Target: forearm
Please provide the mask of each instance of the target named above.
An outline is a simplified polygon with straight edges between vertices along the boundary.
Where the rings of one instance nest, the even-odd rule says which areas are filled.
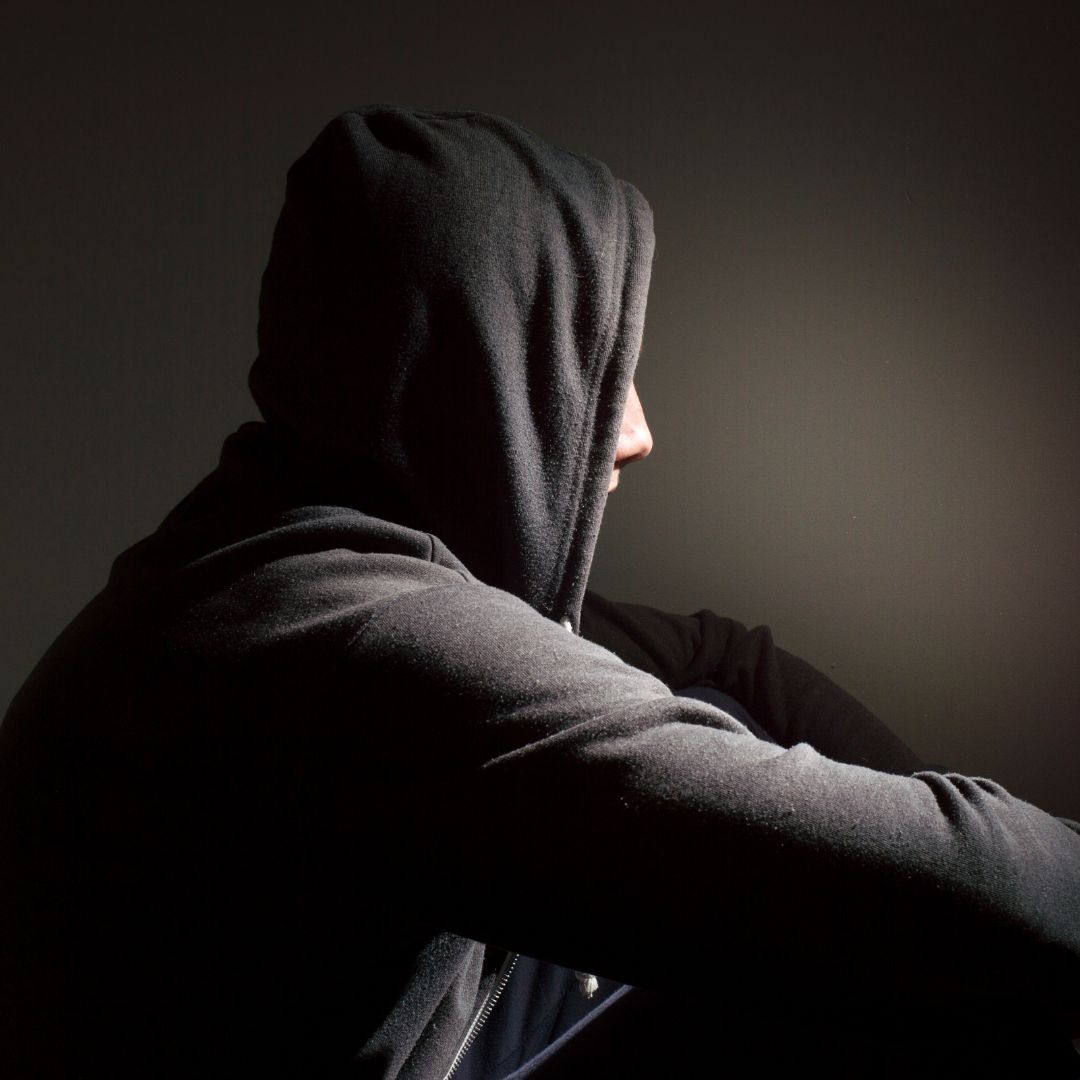
[[[377,619],[364,637],[365,670],[394,673],[394,720],[387,729],[409,734],[399,789],[393,770],[381,769],[378,803],[402,825],[403,853],[388,878],[403,890],[394,903],[420,905],[418,915],[457,932],[623,981],[665,989],[686,982],[697,960],[720,967],[742,983],[782,981],[791,998],[826,992],[885,1004],[897,992],[945,1007],[958,1001],[997,1012],[1051,1010],[1061,1031],[1080,1014],[1080,839],[1060,822],[987,781],[931,774],[897,776],[832,760],[803,743],[788,750],[757,739],[723,712],[669,695],[660,685],[499,594],[464,587],[443,593],[444,615],[434,620],[428,596],[395,602],[392,624]]]

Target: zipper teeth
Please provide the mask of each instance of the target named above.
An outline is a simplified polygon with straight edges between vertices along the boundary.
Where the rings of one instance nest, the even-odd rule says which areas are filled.
[[[519,954],[510,954],[504,961],[501,971],[493,988],[489,993],[484,1003],[472,1021],[443,1079],[449,1080],[459,1067],[466,1054],[490,1015],[506,986],[516,963]]]

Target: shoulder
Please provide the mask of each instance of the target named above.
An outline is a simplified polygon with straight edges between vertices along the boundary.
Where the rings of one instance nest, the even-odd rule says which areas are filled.
[[[178,638],[224,649],[229,641],[238,647],[333,627],[346,634],[355,633],[370,614],[398,596],[456,585],[479,587],[479,583],[437,537],[339,506],[304,506],[260,514],[186,521],[180,528],[164,528],[118,557],[106,592],[112,617]]]
[[[204,566],[190,569],[212,571],[227,579],[226,590],[234,600],[250,596],[257,610],[279,616],[292,612],[306,619],[343,614],[355,620],[400,596],[454,585],[479,586],[475,579],[436,537],[346,509],[331,507],[306,507],[283,515],[261,534],[245,539],[235,548],[216,551]]]

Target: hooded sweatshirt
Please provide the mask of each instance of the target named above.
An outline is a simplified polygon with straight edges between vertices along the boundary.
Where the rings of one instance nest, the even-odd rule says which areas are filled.
[[[1080,1017],[1080,835],[987,780],[906,770],[918,764],[829,684],[772,647],[768,636],[707,615],[680,621],[590,598],[586,622],[637,667],[576,634],[626,395],[640,344],[652,245],[651,214],[641,195],[598,162],[557,148],[501,117],[374,106],[338,117],[293,166],[263,283],[252,391],[264,418],[229,436],[218,467],[148,538],[118,557],[108,583],[39,664],[0,728],[2,1051],[7,1075],[445,1077],[513,952],[673,994],[777,993],[796,1011],[819,999],[881,1007],[916,996],[932,1005],[1042,1016],[1064,1033]],[[736,694],[783,737],[774,746],[708,703],[673,697],[668,686],[702,679]],[[872,731],[864,748],[840,761],[799,740],[833,709],[844,723]]]

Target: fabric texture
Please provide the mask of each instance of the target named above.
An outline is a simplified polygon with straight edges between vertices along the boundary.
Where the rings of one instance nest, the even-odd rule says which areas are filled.
[[[289,173],[285,205],[277,225],[260,297],[259,352],[249,383],[263,414],[320,460],[314,472],[345,466],[334,493],[396,522],[437,535],[481,580],[520,596],[544,614],[576,620],[597,535],[622,412],[641,341],[653,244],[651,212],[642,196],[597,161],[556,149],[508,120],[480,114],[439,114],[376,106],[331,123]]]
[[[769,738],[788,747],[803,741],[834,760],[899,774],[910,774],[924,767],[920,759],[861,703],[801,658],[775,646],[768,626],[749,630],[738,622],[706,610],[690,616],[672,615],[640,604],[616,603],[591,592],[586,595],[582,623],[583,636],[619,655],[624,661],[653,675],[677,692],[690,687],[712,688],[737,701],[755,724],[761,724]]]
[[[107,585],[42,660],[0,726],[0,977],[4,1075],[443,1078],[511,952],[670,994],[780,996],[785,1011],[888,1009],[897,999],[1009,1018],[1032,1017],[1062,1033],[1080,1020],[1080,836],[988,780],[908,771],[911,755],[828,680],[775,650],[768,635],[704,614],[687,621],[589,599],[596,636],[605,636],[638,667],[560,626],[577,626],[624,402],[640,344],[653,237],[645,200],[598,163],[558,149],[505,119],[377,106],[338,118],[293,167],[263,284],[253,390],[264,416],[227,439],[218,468],[148,537],[118,558]],[[761,741],[729,713],[670,691],[705,679],[738,699],[779,743]],[[829,715],[857,742],[853,764],[829,741]]]

